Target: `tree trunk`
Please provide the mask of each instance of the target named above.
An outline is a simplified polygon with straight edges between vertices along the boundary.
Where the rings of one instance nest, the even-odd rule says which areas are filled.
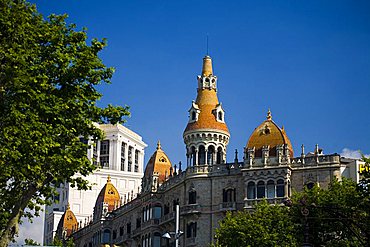
[[[19,231],[19,221],[23,214],[24,210],[27,206],[29,202],[30,201],[37,190],[35,187],[32,187],[23,193],[20,202],[16,204],[8,221],[6,227],[2,232],[1,230],[0,241],[0,247],[7,247],[8,245],[14,238],[18,233]]]

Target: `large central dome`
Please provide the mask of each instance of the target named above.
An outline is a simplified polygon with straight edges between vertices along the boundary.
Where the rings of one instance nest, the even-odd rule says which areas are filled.
[[[285,132],[284,128],[280,128],[272,119],[270,109],[268,112],[267,119],[256,128],[251,135],[247,144],[247,148],[255,148],[255,157],[262,157],[262,148],[265,146],[269,146],[270,150],[270,156],[276,156],[276,147],[280,145],[287,145],[288,147],[290,158],[294,155],[292,146],[290,141],[288,137]]]

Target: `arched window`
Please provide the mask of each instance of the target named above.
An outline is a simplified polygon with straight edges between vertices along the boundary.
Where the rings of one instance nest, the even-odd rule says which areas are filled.
[[[235,189],[228,188],[230,189],[223,190],[223,202],[235,202],[236,189],[234,188]]]
[[[247,198],[250,199],[255,199],[256,197],[256,187],[254,182],[249,182],[247,188]]]
[[[186,233],[186,237],[189,238],[195,238],[196,236],[197,227],[197,223],[196,222],[192,222],[187,224]]]
[[[214,156],[215,150],[214,146],[210,146],[208,147],[207,160],[207,164],[209,165],[213,165],[214,163]]]
[[[106,229],[105,231],[104,229],[102,241],[103,244],[107,244],[110,243],[110,234],[111,234],[110,230]]]
[[[276,197],[283,197],[285,196],[284,181],[283,179],[279,179],[277,182],[276,189]]]
[[[161,234],[157,232],[155,232],[153,238],[152,247],[161,247]]]
[[[275,198],[275,185],[273,180],[269,180],[267,183],[267,198]]]
[[[220,146],[217,150],[216,160],[216,164],[221,164],[222,162],[222,149]]]
[[[196,164],[196,151],[195,147],[192,147],[191,149],[191,153],[192,165],[195,166]]]
[[[191,190],[190,192],[189,190],[189,204],[196,204],[196,192],[195,190]]]
[[[257,187],[257,198],[264,198],[265,196],[265,183],[263,181],[259,181],[261,182],[258,182]]]
[[[198,165],[204,165],[205,163],[205,157],[206,155],[205,148],[202,144],[199,148],[198,157]]]

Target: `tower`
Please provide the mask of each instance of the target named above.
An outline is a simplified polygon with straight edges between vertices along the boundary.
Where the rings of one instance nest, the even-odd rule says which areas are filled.
[[[189,110],[189,121],[183,134],[184,142],[186,146],[187,156],[187,165],[190,166],[207,165],[220,164],[226,161],[226,150],[230,135],[229,131],[225,122],[225,112],[221,103],[219,103],[217,95],[217,78],[213,73],[211,57],[207,55],[203,59],[202,73],[197,78],[198,81],[197,96],[196,100],[192,102],[191,108]]]

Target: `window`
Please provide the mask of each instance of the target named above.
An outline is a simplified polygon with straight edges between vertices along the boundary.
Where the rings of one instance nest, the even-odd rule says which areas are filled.
[[[220,112],[218,112],[218,119],[221,121],[223,121],[223,114],[220,110]]]
[[[101,141],[100,150],[100,164],[102,168],[109,168],[109,140],[103,140],[105,141]]]
[[[257,187],[257,198],[264,198],[265,196],[265,183],[263,181],[259,181],[261,182],[258,182]]]
[[[247,198],[250,199],[255,199],[256,197],[256,187],[254,182],[249,182],[247,188]]]
[[[275,186],[274,181],[270,180],[267,183],[267,198],[275,198]]]
[[[189,238],[195,238],[196,236],[197,227],[197,223],[196,222],[192,222],[187,224],[186,233],[186,237]]]
[[[103,244],[107,244],[110,243],[110,230],[106,229],[105,231],[104,229],[102,241]]]
[[[130,173],[132,169],[132,159],[133,147],[129,146],[128,153],[128,167],[127,169]]]
[[[125,170],[125,166],[126,156],[125,158],[126,146],[127,144],[123,142],[122,141],[121,150],[121,171],[124,171]]]
[[[136,228],[140,228],[141,226],[141,218],[137,218],[136,221]]]
[[[120,231],[119,234],[121,236],[123,236],[124,231],[124,227],[122,225],[119,230]]]
[[[276,197],[283,197],[285,196],[284,181],[283,179],[279,179],[277,182],[276,189]]]
[[[196,204],[196,192],[195,190],[191,190],[190,192],[189,190],[189,204]]]
[[[177,211],[176,210],[176,205],[179,205],[179,199],[175,199],[177,200],[173,200],[173,212]]]
[[[235,202],[236,189],[234,188],[235,189],[228,188],[230,189],[223,190],[223,202]]]
[[[221,164],[222,160],[222,149],[220,146],[217,150],[216,160],[216,164]]]
[[[137,150],[135,150],[135,163],[134,172],[138,172],[139,168],[139,151]]]
[[[191,150],[191,157],[193,166],[197,165],[196,164],[196,151],[195,147],[192,147]]]
[[[157,232],[155,232],[153,238],[153,243],[152,247],[161,247],[161,234]]]
[[[205,163],[205,148],[204,146],[200,146],[199,148],[198,157],[198,165],[204,165]]]
[[[97,147],[97,143],[95,140],[92,145],[93,147],[93,164],[96,166],[98,166],[98,158]]]
[[[193,111],[191,114],[191,120],[195,121],[196,119],[196,112]]]
[[[113,240],[117,238],[117,230],[114,230],[112,236]]]
[[[162,207],[160,205],[156,205],[153,209],[154,220],[155,219],[160,219],[162,216]]]
[[[169,212],[170,208],[168,204],[167,204],[165,205],[164,206],[164,215],[167,215]]]
[[[207,160],[207,164],[209,165],[213,165],[214,163],[214,156],[215,150],[214,146],[210,146],[208,147]]]
[[[131,222],[130,222],[128,223],[127,224],[127,228],[126,226],[127,232],[127,234],[130,234],[131,232]]]

